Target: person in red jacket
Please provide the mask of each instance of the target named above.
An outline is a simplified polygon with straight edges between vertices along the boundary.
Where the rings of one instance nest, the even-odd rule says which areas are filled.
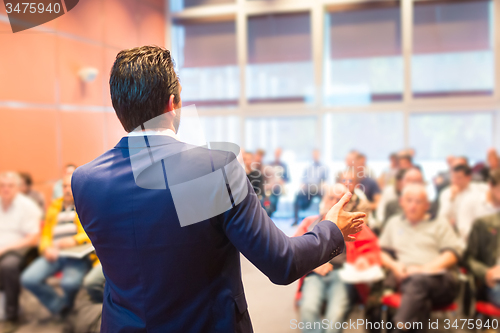
[[[345,253],[320,266],[305,276],[301,281],[296,300],[299,304],[299,310],[304,327],[303,332],[323,332],[324,322],[321,318],[321,312],[324,302],[326,301],[325,319],[328,320],[328,328],[325,332],[342,332],[341,325],[336,323],[341,323],[349,312],[356,289],[354,285],[346,283],[341,279],[339,273],[345,262],[353,265],[358,271],[363,271],[374,265],[381,266],[380,250],[376,236],[365,223],[361,231],[357,234],[354,242],[346,243],[346,249]],[[308,217],[301,222],[294,236],[300,236],[310,231],[318,222],[322,220],[325,212],[338,202],[349,189],[340,183],[327,187],[320,205],[320,215]],[[343,210],[364,212],[368,215],[370,205],[362,192],[354,189],[352,199]]]

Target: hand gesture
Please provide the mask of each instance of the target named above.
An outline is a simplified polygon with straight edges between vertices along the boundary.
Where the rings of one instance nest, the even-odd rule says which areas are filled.
[[[320,266],[313,270],[313,272],[321,276],[325,276],[326,275],[333,270],[333,266],[328,262]]]
[[[328,212],[325,217],[326,220],[330,220],[338,226],[343,235],[345,241],[348,242],[354,241],[356,239],[352,235],[357,233],[362,230],[363,218],[366,217],[366,213],[356,212],[348,212],[344,211],[344,208],[349,201],[352,195],[350,192],[347,192]]]

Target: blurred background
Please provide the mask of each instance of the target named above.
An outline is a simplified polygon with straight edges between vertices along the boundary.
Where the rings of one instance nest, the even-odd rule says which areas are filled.
[[[0,134],[0,168],[27,171],[33,175],[35,187],[48,195],[66,163],[84,164],[113,146],[125,134],[112,109],[108,84],[110,69],[118,50],[141,45],[154,44],[172,49],[182,87],[183,105],[196,104],[208,141],[234,141],[248,151],[265,150],[264,161],[273,161],[275,148],[283,148],[282,160],[288,164],[292,189],[298,186],[304,168],[310,162],[313,149],[319,149],[324,163],[334,170],[342,168],[347,151],[357,149],[366,155],[371,168],[379,175],[387,165],[390,153],[413,147],[415,162],[422,166],[427,180],[446,167],[447,155],[466,155],[472,164],[486,160],[486,149],[500,145],[498,111],[500,104],[500,57],[494,55],[499,43],[496,1],[307,1],[289,0],[277,1],[171,0],[85,0],[67,14],[38,27],[12,34],[4,8],[0,6],[0,34],[2,49],[0,56],[0,119],[5,128]],[[78,73],[87,68],[96,69],[98,75],[87,83]]]
[[[470,166],[479,172],[489,167],[488,154],[498,160],[495,150],[500,144],[500,0],[377,0],[81,0],[71,12],[40,26],[12,34],[4,4],[0,5],[0,169],[31,173],[34,190],[39,191],[49,205],[55,185],[70,163],[77,166],[87,163],[114,146],[125,133],[112,108],[108,83],[110,69],[119,50],[144,45],[157,45],[171,49],[181,83],[183,106],[195,104],[208,141],[228,141],[238,143],[245,151],[262,156],[262,165],[275,163],[276,149],[288,171],[286,188],[272,214],[277,224],[291,236],[294,232],[294,203],[306,169],[313,162],[313,151],[328,171],[327,182],[333,183],[337,172],[345,168],[347,154],[354,150],[364,155],[366,164],[382,191],[386,184],[384,176],[399,168],[390,159],[390,154],[411,155],[413,164],[421,168],[431,200],[437,198],[436,176],[449,170],[448,156],[466,156]],[[244,264],[255,297],[249,296],[250,311],[258,332],[288,332],[290,318],[296,318],[292,303],[296,287],[273,287],[248,264]],[[318,201],[300,213],[301,218],[318,212]],[[273,309],[283,312],[279,328],[267,329],[269,323],[276,324],[280,314],[269,315]]]

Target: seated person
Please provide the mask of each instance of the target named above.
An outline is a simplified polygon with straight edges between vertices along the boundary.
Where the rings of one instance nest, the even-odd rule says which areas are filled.
[[[451,176],[451,185],[442,192],[439,197],[439,207],[438,216],[445,219],[456,229],[463,240],[466,241],[474,220],[478,217],[474,207],[479,206],[486,196],[488,191],[488,186],[484,183],[480,183],[472,182],[472,170],[468,165],[462,164],[458,164],[452,169]]]
[[[476,220],[470,233],[465,263],[468,270],[474,275],[476,282],[478,294],[478,299],[487,301],[500,308],[500,244],[499,240],[500,230],[500,213],[496,213]]]
[[[66,175],[63,179],[63,197],[52,202],[47,211],[45,222],[42,231],[39,250],[42,255],[33,262],[23,273],[21,277],[22,285],[34,294],[45,307],[50,311],[52,315],[65,317],[71,309],[76,294],[80,288],[84,277],[91,265],[89,258],[79,259],[59,256],[59,250],[72,247],[90,241],[81,225],[75,210],[71,186],[71,175]],[[50,286],[46,283],[46,279],[59,271],[63,274],[60,284],[63,291],[62,297]]]
[[[343,321],[350,309],[352,296],[355,290],[353,285],[345,283],[340,279],[339,270],[343,265],[346,259],[362,270],[374,264],[380,263],[379,253],[375,236],[365,224],[362,231],[356,235],[356,241],[347,243],[345,253],[317,268],[306,276],[303,281],[300,308],[301,320],[306,324],[303,332],[323,332],[320,324],[322,307],[325,300],[327,306],[325,316],[329,321],[330,332],[338,332],[342,330],[331,329],[332,324]],[[306,218],[299,226],[295,236],[299,236],[311,230],[317,223],[321,221],[328,210],[339,201],[348,189],[343,184],[339,183],[326,189],[320,205],[320,215]],[[355,191],[350,201],[344,209],[348,211],[368,212],[369,203],[365,200],[360,200]]]
[[[13,172],[0,173],[0,287],[5,293],[5,309],[6,321],[3,325],[3,332],[12,332],[16,330],[18,326],[18,317],[21,269],[23,265],[23,259],[30,248],[35,247],[37,243],[39,235],[39,228],[42,216],[42,211],[33,200],[20,193],[21,179],[19,175]]]
[[[397,215],[390,219],[380,238],[380,246],[384,252],[382,254],[382,263],[393,275],[398,283],[396,287],[402,295],[401,304],[397,310],[394,319],[394,326],[404,327],[405,323],[412,323],[412,328],[421,323],[421,329],[416,331],[422,332],[426,330],[432,308],[446,306],[453,302],[458,293],[459,281],[456,273],[453,269],[463,252],[463,243],[446,220],[430,220],[426,217],[429,204],[425,186],[417,184],[410,184],[405,187],[400,200],[403,211],[403,215]],[[393,254],[395,258],[389,254]]]
[[[381,230],[382,230],[390,218],[394,216],[402,213],[402,209],[399,198],[404,187],[410,184],[424,184],[424,179],[422,173],[419,169],[415,168],[409,168],[402,171],[402,176],[400,186],[397,193],[397,198],[388,202],[385,208],[384,213],[384,218],[383,222],[381,226]]]
[[[97,303],[103,303],[104,293],[105,278],[103,272],[101,263],[96,264],[84,278],[83,286],[89,295],[92,302]]]
[[[20,190],[23,194],[35,201],[42,211],[42,213],[45,209],[45,199],[42,193],[33,189],[33,181],[32,176],[28,173],[24,172],[19,174],[22,180]]]
[[[328,176],[328,168],[320,162],[320,152],[316,148],[313,152],[313,162],[305,171],[302,180],[301,186],[296,196],[294,204],[294,221],[292,225],[297,225],[299,221],[299,211],[302,210],[308,209],[311,204],[313,197],[322,197],[321,189]]]

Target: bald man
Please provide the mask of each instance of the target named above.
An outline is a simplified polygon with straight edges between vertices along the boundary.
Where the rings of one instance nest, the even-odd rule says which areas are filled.
[[[402,293],[401,304],[394,318],[394,324],[400,327],[407,323],[412,323],[412,327],[419,332],[425,332],[432,308],[445,306],[453,302],[458,293],[459,286],[457,276],[453,269],[462,255],[463,249],[463,244],[448,222],[441,220],[430,221],[426,216],[430,205],[428,199],[425,187],[420,184],[409,184],[404,188],[400,201],[403,213],[390,219],[380,238],[380,245],[383,251],[382,256],[382,262],[395,278],[397,282],[396,289]]]
[[[407,185],[414,184],[419,184],[424,185],[424,179],[422,173],[418,168],[412,168],[407,170],[402,170],[402,177],[398,187],[396,187],[395,194],[396,192],[396,197],[386,203],[383,210],[383,214],[380,220],[382,223],[380,228],[381,232],[389,219],[395,215],[402,213],[402,209],[399,198],[403,190]]]

